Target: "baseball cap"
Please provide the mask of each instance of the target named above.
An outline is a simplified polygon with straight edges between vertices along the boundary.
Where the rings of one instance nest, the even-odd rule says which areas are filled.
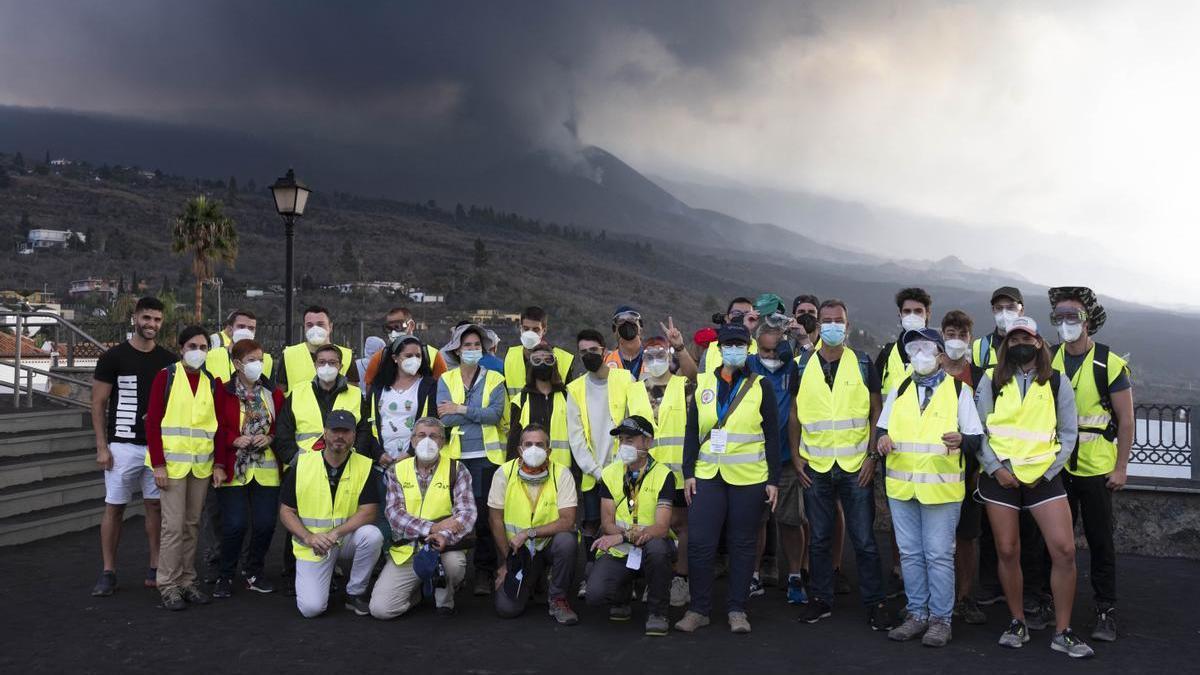
[[[715,328],[710,327],[706,327],[696,331],[693,336],[693,342],[700,347],[706,347],[717,339],[717,333]]]
[[[643,417],[637,415],[633,415],[626,418],[617,426],[610,431],[610,436],[618,436],[622,434],[633,435],[641,435],[654,438],[654,429],[650,422]]]
[[[906,331],[902,339],[902,347],[916,340],[926,340],[934,342],[944,351],[945,346],[943,337],[939,331],[932,328],[927,327],[916,330],[912,330]]]
[[[754,307],[761,315],[766,316],[776,312],[784,313],[785,307],[782,298],[776,294],[772,293],[762,293],[754,300]]]
[[[1026,316],[1021,316],[1009,322],[1006,335],[1010,335],[1016,331],[1023,331],[1035,337],[1039,337],[1037,322],[1033,319]]]
[[[742,323],[722,323],[717,330],[717,341],[720,345],[729,342],[739,342],[749,345],[751,341],[751,336],[749,331]]]
[[[357,422],[356,418],[351,412],[344,410],[334,410],[326,417],[325,428],[330,429],[341,429],[352,430],[356,428]]]
[[[1011,298],[1017,302],[1023,304],[1023,298],[1019,289],[1009,286],[1004,286],[996,289],[991,296],[991,303],[994,304],[999,297],[1007,297]]]

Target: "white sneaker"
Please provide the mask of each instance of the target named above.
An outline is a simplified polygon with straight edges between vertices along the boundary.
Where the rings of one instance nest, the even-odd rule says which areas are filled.
[[[684,577],[674,576],[671,583],[670,590],[670,606],[675,607],[682,607],[690,604],[690,589],[688,580]]]

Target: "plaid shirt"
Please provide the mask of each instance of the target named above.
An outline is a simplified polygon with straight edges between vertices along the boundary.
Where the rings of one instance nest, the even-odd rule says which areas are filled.
[[[395,476],[395,471],[390,469],[385,474],[387,492],[385,514],[393,532],[393,540],[418,540],[428,536],[435,521],[423,519],[406,512],[404,492]],[[451,490],[452,504],[452,515],[461,526],[459,532],[447,535],[447,544],[456,544],[467,534],[473,530],[478,515],[473,495],[471,474],[460,460],[457,464],[457,473]],[[427,490],[433,474],[432,470],[426,473],[417,464],[416,473],[419,486],[423,494]]]

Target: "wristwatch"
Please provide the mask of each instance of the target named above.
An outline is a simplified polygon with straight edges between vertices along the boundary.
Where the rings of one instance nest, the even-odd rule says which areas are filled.
[[[530,528],[525,531],[525,532],[527,539],[531,539],[535,538],[535,528]]]

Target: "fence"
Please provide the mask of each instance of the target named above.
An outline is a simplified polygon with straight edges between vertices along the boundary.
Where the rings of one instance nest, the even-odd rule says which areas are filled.
[[[1196,457],[1197,449],[1193,443],[1200,421],[1193,418],[1191,406],[1166,404],[1135,404],[1135,437],[1130,460],[1130,475],[1159,478],[1182,478],[1200,480],[1200,458]]]

